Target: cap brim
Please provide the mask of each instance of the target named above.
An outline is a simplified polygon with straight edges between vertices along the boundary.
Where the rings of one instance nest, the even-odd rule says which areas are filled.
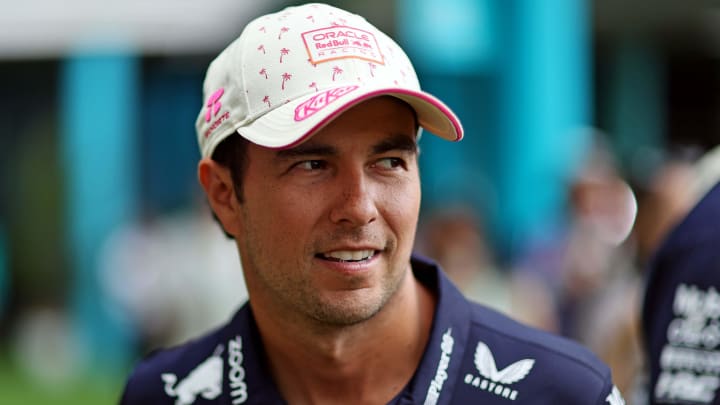
[[[332,101],[306,118],[298,120],[296,110],[318,94],[340,90],[348,86],[340,86],[333,89],[324,89],[319,93],[312,93],[289,102],[268,112],[257,119],[236,129],[239,134],[254,143],[266,147],[276,149],[284,149],[298,145],[309,138],[345,111],[358,104],[368,99],[385,95],[396,97],[408,103],[416,112],[420,126],[426,130],[438,136],[451,141],[459,141],[463,136],[463,128],[458,118],[446,105],[430,94],[420,91],[414,91],[398,88],[368,88],[360,86],[348,93]]]

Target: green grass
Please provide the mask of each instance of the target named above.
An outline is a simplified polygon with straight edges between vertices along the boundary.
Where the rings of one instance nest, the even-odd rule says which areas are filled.
[[[21,371],[10,362],[4,359],[0,359],[0,405],[33,405],[37,404],[68,405],[114,405],[118,403],[125,376],[114,376],[98,373],[89,376],[68,378],[68,382],[53,385],[40,383]]]

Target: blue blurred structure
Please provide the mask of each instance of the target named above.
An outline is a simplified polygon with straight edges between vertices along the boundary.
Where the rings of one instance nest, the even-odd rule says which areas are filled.
[[[63,155],[66,169],[69,245],[75,277],[71,300],[77,326],[93,365],[114,368],[122,367],[129,357],[132,331],[127,330],[103,298],[98,279],[99,257],[102,244],[111,231],[119,225],[132,219],[136,212],[138,175],[137,118],[139,83],[139,60],[133,53],[95,53],[89,52],[71,56],[63,62],[61,80]]]
[[[495,64],[502,43],[499,29],[502,23],[499,19],[501,2],[490,0],[399,0],[400,31],[406,51],[410,54],[414,64],[426,73],[438,73],[448,75],[476,75]]]
[[[653,171],[657,163],[647,156],[637,160],[638,151],[643,152],[658,150],[663,141],[663,134],[668,130],[664,126],[668,97],[664,90],[666,78],[664,62],[656,50],[646,44],[627,42],[618,48],[609,58],[611,66],[611,77],[608,95],[607,112],[610,130],[615,136],[616,150],[620,160],[631,166],[628,171],[634,176],[641,177]]]
[[[194,127],[198,109],[202,104],[201,90],[204,72],[196,71],[182,65],[170,68],[164,65],[159,68],[149,67],[144,70],[142,103],[143,107],[140,133],[144,136],[139,156],[143,163],[143,177],[139,179],[144,215],[155,215],[193,206],[199,190],[196,179],[197,162],[200,156]]]
[[[444,147],[434,140],[425,139],[421,163],[430,168],[424,172],[425,201],[430,206],[443,206],[460,200],[473,201],[486,219],[501,256],[507,258],[517,253],[534,238],[542,238],[565,220],[566,184],[585,153],[589,143],[589,131],[584,130],[591,120],[590,45],[589,18],[586,2],[573,0],[550,0],[542,3],[530,0],[400,0],[399,7],[401,41],[405,43],[426,88],[448,102],[464,121],[467,135],[463,148]]]

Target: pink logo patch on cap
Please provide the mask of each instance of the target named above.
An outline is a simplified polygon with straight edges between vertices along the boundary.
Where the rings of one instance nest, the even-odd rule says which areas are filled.
[[[338,25],[302,33],[303,40],[312,64],[316,64],[332,60],[348,58],[357,58],[384,65],[384,60],[377,41],[374,35],[370,32],[355,28]]]
[[[210,122],[213,116],[217,116],[222,106],[220,99],[224,93],[224,88],[220,88],[211,95],[208,100],[206,104],[207,109],[205,115],[205,120],[208,124]],[[227,111],[223,114],[210,125],[210,127],[205,130],[204,135],[207,139],[221,124],[229,118],[229,111]]]
[[[224,88],[220,88],[211,95],[208,100],[206,105],[207,109],[205,116],[205,121],[209,123],[212,117],[217,115],[222,105],[219,100],[224,93]]]
[[[294,120],[298,122],[306,119],[320,111],[336,100],[349,93],[357,89],[360,86],[352,85],[350,86],[346,86],[325,91],[317,94],[301,104],[295,109],[295,115]]]

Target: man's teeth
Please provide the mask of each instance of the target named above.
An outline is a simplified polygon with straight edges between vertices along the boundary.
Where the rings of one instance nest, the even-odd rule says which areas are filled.
[[[369,258],[374,255],[374,250],[362,250],[358,251],[336,251],[327,253],[324,255],[326,258],[339,260],[344,261],[357,261],[364,260]]]

